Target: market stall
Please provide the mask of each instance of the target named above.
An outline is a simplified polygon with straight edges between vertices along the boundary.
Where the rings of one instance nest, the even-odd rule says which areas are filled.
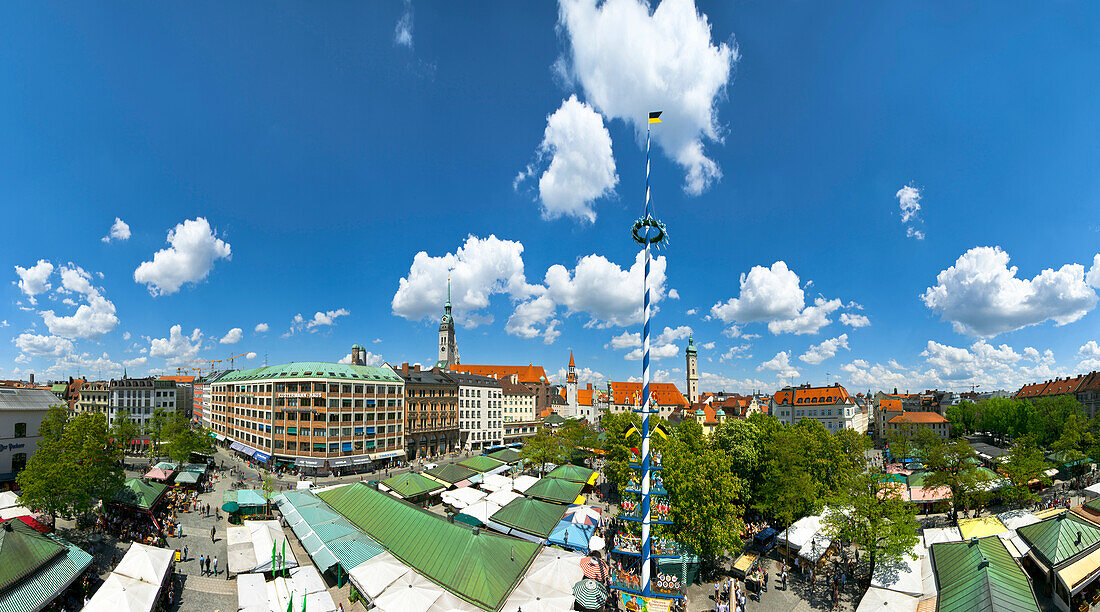
[[[278,521],[272,520],[262,521],[243,521],[242,525],[229,527],[226,531],[228,554],[228,570],[235,574],[272,571],[273,567],[280,570],[287,567],[297,567],[298,563]]]

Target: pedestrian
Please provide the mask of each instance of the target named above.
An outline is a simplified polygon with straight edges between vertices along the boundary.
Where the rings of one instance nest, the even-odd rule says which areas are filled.
[[[200,568],[200,575],[205,575],[205,556],[202,554],[200,554],[199,564]]]
[[[183,559],[185,562],[188,558],[188,547],[185,545],[183,549]]]
[[[215,554],[213,562],[213,569],[212,571],[215,577],[218,573],[217,566],[217,558]]]
[[[763,570],[763,582],[762,587],[764,591],[767,591],[768,587],[769,573],[766,565]]]
[[[714,584],[714,599],[717,603],[720,599],[720,592],[719,583],[716,581]]]
[[[215,538],[216,530],[216,526],[212,526],[211,531],[211,539],[212,543],[216,542]]]
[[[182,538],[184,536],[181,522],[177,521],[177,525],[178,537]]]

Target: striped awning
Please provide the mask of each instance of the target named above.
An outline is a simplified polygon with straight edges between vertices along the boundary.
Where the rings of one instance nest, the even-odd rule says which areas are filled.
[[[312,557],[319,549],[325,547],[315,532],[312,532],[305,537],[300,539],[302,545]]]
[[[322,546],[319,550],[314,553],[310,553],[311,558],[318,569],[322,573],[326,571],[330,568],[338,564],[338,560],[328,548]]]
[[[92,556],[73,545],[52,536],[46,536],[59,541],[68,547],[68,554],[60,557],[38,572],[0,595],[0,610],[7,612],[32,612],[42,609],[59,595],[80,576],[92,562]]]
[[[337,557],[341,566],[345,571],[349,571],[380,554],[386,550],[382,546],[362,533],[326,543],[326,547]]]

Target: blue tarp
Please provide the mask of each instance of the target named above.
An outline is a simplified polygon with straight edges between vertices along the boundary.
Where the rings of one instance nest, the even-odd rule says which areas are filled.
[[[270,459],[270,455],[262,452],[257,451],[253,456],[258,461],[264,463],[268,462]]]
[[[589,551],[589,541],[595,532],[595,525],[581,525],[573,524],[571,520],[567,519],[560,522],[553,530],[547,539],[550,544],[561,546],[568,549],[578,550],[587,554]]]

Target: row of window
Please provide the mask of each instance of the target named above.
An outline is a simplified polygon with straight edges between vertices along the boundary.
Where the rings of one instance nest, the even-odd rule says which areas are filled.
[[[402,387],[395,385],[382,385],[342,384],[318,382],[291,382],[287,383],[274,383],[274,393],[299,392],[319,392],[367,395],[381,394],[388,395],[402,395]],[[216,385],[213,393],[272,393],[273,383],[259,384],[229,385]]]

